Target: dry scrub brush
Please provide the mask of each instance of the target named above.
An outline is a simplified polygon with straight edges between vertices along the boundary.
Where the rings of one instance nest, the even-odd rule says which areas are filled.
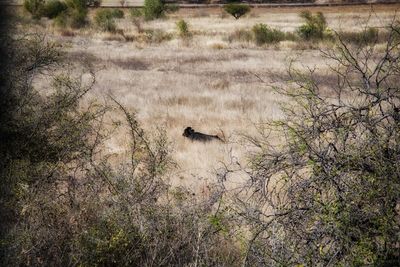
[[[327,89],[321,88],[314,78],[315,72],[304,73],[290,65],[289,87],[276,89],[291,99],[291,103],[282,107],[286,115],[283,120],[269,122],[261,127],[262,137],[248,139],[261,151],[253,156],[246,186],[242,187],[232,205],[244,220],[244,225],[250,228],[251,236],[243,264],[247,266],[281,266],[304,265],[311,266],[362,265],[397,266],[400,262],[399,246],[400,238],[400,130],[400,36],[399,25],[393,22],[388,28],[389,33],[384,51],[377,50],[376,43],[365,45],[345,43],[339,34],[336,38],[336,48],[321,53],[330,63],[331,71],[337,75],[337,85]],[[282,138],[280,144],[270,140],[273,136]]]
[[[95,73],[89,68],[84,76],[73,78],[64,73],[56,47],[40,36],[32,35],[15,39],[7,38],[2,40],[7,46],[7,57],[2,66],[7,75],[2,77],[1,90],[0,159],[1,167],[1,225],[0,260],[2,266],[71,266],[82,265],[119,266],[204,265],[233,266],[240,255],[222,224],[223,216],[214,216],[222,193],[216,186],[210,193],[210,197],[200,201],[186,188],[170,188],[164,176],[173,166],[169,155],[170,147],[163,130],[152,136],[145,133],[133,114],[112,97],[112,104],[102,104],[95,100],[83,106],[81,101],[95,83]],[[127,160],[115,163],[103,148],[104,141],[112,136],[119,129],[129,131],[131,139]],[[44,75],[54,77],[51,91],[45,94],[35,87],[33,81]],[[125,115],[125,121],[113,121],[108,112],[112,109]]]

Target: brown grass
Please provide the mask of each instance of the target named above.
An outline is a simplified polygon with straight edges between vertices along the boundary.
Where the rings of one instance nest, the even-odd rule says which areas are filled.
[[[327,68],[318,50],[321,46],[317,44],[287,41],[275,46],[260,48],[249,42],[229,42],[227,37],[239,29],[248,29],[257,23],[264,23],[285,31],[294,31],[302,22],[298,16],[299,9],[253,9],[252,15],[235,21],[232,17],[221,18],[221,9],[182,9],[168,19],[146,22],[142,24],[152,40],[139,40],[135,27],[128,17],[118,21],[118,29],[122,30],[124,36],[133,36],[128,43],[122,35],[110,35],[97,32],[93,29],[82,30],[75,35],[66,37],[55,34],[50,37],[61,42],[72,61],[87,57],[98,71],[96,85],[90,96],[103,98],[105,94],[110,93],[127,107],[137,111],[138,118],[148,132],[152,133],[156,127],[164,127],[174,148],[173,157],[179,166],[170,178],[173,183],[187,185],[199,188],[215,177],[213,172],[219,166],[221,161],[228,161],[230,154],[244,163],[249,148],[233,143],[214,143],[206,144],[191,142],[182,136],[183,129],[188,126],[200,131],[211,134],[217,134],[223,131],[229,140],[239,141],[241,134],[256,134],[254,123],[264,120],[282,118],[282,113],[278,104],[287,100],[273,91],[272,86],[286,86],[288,78],[285,74],[289,60],[295,58],[299,63],[299,67],[309,66],[317,69],[317,78],[326,89],[334,85],[335,80]],[[330,27],[339,30],[353,31],[358,29],[360,21],[368,20],[368,7],[357,6],[357,10],[352,7],[311,9],[325,12]],[[179,18],[184,18],[195,33],[190,43],[184,44],[177,37],[175,23]],[[371,26],[380,26],[391,19],[395,5],[391,5],[390,9],[375,5],[376,14],[369,19]],[[116,153],[123,151],[128,142],[127,136],[119,135],[110,140],[108,148]]]

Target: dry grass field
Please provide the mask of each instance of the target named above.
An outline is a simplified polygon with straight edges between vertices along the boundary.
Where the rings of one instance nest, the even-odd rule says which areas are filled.
[[[97,72],[97,80],[90,97],[104,98],[109,93],[127,107],[136,111],[138,120],[150,134],[158,127],[165,129],[173,148],[172,155],[178,166],[171,176],[171,181],[175,184],[189,185],[193,188],[203,188],[206,183],[215,178],[214,171],[221,163],[234,157],[245,163],[250,147],[240,144],[241,134],[256,134],[256,123],[283,116],[278,104],[286,100],[273,90],[273,86],[285,86],[286,69],[290,59],[296,59],[300,67],[308,66],[316,69],[322,83],[331,83],[332,76],[319,52],[319,48],[324,48],[324,44],[301,44],[290,41],[284,41],[277,45],[259,47],[250,42],[229,41],[229,36],[238,29],[250,28],[257,23],[264,23],[284,31],[293,31],[303,23],[298,15],[301,9],[253,9],[249,15],[238,20],[233,19],[218,9],[183,9],[165,19],[142,23],[144,29],[158,30],[163,34],[171,34],[167,40],[147,42],[136,38],[137,31],[126,11],[126,18],[118,20],[118,29],[122,30],[125,38],[120,34],[103,33],[93,28],[68,33],[61,32],[48,22],[34,28],[39,31],[46,30],[48,36],[58,42],[73,60],[89,59]],[[368,21],[369,26],[382,27],[393,18],[394,12],[400,5],[376,6],[371,14],[368,6],[310,9],[324,12],[329,27],[336,30],[359,31],[362,24]],[[205,133],[225,135],[227,143],[214,142],[207,144],[191,142],[182,136],[183,129],[188,126]],[[188,42],[177,37],[175,22],[180,19],[185,19],[189,24],[194,37]],[[121,133],[108,143],[110,151],[117,154],[125,150],[129,138]],[[133,36],[128,42],[126,36]]]

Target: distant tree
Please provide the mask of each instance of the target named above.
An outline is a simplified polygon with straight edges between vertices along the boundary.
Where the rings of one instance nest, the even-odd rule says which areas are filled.
[[[250,11],[250,6],[246,4],[234,3],[231,3],[224,5],[224,10],[231,15],[236,19],[238,19],[242,16],[246,14]]]
[[[144,17],[147,20],[151,20],[163,17],[165,14],[165,9],[164,4],[162,0],[145,0],[144,3],[143,11]]]

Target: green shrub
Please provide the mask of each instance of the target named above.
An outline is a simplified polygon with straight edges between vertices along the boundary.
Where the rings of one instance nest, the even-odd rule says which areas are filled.
[[[92,7],[99,7],[101,4],[101,0],[86,0],[86,5]]]
[[[317,39],[323,39],[324,37],[324,33],[327,27],[326,19],[325,19],[324,15],[320,12],[316,13],[318,14],[312,15],[310,11],[305,11],[300,14],[300,17],[304,19],[307,22],[298,28],[298,33],[300,37],[306,40]]]
[[[182,38],[190,38],[191,36],[191,34],[189,30],[189,26],[187,22],[185,20],[181,19],[176,24],[177,29],[178,31],[178,35]]]
[[[245,4],[231,3],[224,5],[224,10],[231,15],[236,19],[238,19],[250,11],[250,6]]]
[[[32,18],[36,19],[40,19],[42,15],[43,10],[44,2],[43,0],[25,0],[23,5],[25,10],[29,12],[32,16]]]
[[[165,17],[165,7],[163,1],[159,0],[145,0],[144,2],[143,13],[145,20],[151,20],[163,17],[164,15]]]
[[[262,45],[268,43],[277,43],[285,39],[285,34],[281,31],[276,29],[272,29],[267,26],[267,25],[260,23],[261,24],[256,24],[252,29],[254,35],[254,39],[257,45]]]
[[[67,12],[63,12],[60,14],[56,17],[55,17],[54,21],[54,25],[60,28],[66,28],[68,25],[68,17]]]
[[[113,9],[112,12],[113,17],[115,18],[119,18],[119,19],[124,17],[124,12],[120,9]]]
[[[79,28],[84,26],[87,22],[86,20],[88,11],[87,4],[86,0],[67,0],[68,12],[68,19],[69,23],[72,28]]]
[[[130,14],[131,18],[138,18],[143,16],[143,10],[140,8],[131,8],[130,10]]]
[[[115,15],[113,11],[109,9],[99,9],[98,11],[97,9],[94,19],[96,24],[102,31],[115,32],[116,28],[115,19]]]
[[[50,0],[44,4],[43,9],[42,15],[51,19],[55,18],[56,17],[66,10],[67,10],[67,6],[65,2],[62,2],[58,0]]]

